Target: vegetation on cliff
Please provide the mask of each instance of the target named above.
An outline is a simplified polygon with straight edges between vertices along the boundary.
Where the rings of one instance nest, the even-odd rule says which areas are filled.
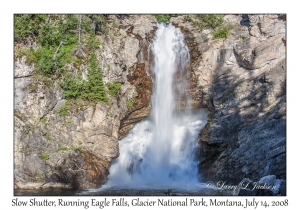
[[[188,39],[191,58],[191,80],[195,81],[190,93],[197,105],[209,108],[208,122],[199,136],[200,149],[198,166],[204,181],[205,177],[217,180],[240,180],[246,176],[256,181],[267,174],[274,174],[275,178],[285,180],[286,124],[286,77],[285,50],[286,42],[285,31],[286,22],[278,15],[248,15],[249,28],[242,24],[240,15],[230,15],[226,16],[209,14],[191,15],[165,15],[133,15],[120,22],[115,15],[15,15],[15,64],[14,109],[15,187],[20,189],[31,186],[30,182],[40,183],[43,188],[45,182],[67,184],[75,188],[97,188],[105,182],[111,160],[119,155],[118,138],[123,138],[133,126],[137,122],[149,115],[152,84],[150,78],[146,77],[148,63],[138,63],[137,54],[149,47],[140,45],[140,39],[155,36],[150,34],[156,16],[157,22],[172,22],[182,29]],[[254,155],[260,164],[249,165]],[[220,42],[210,40],[224,38]],[[108,100],[113,103],[97,103]],[[262,171],[261,165],[267,166]],[[235,176],[230,176],[234,170]]]
[[[234,27],[230,25],[226,26],[224,24],[224,16],[226,15],[218,14],[199,14],[197,15],[185,15],[184,18],[185,21],[192,22],[194,26],[200,29],[201,30],[207,29],[211,29],[212,31],[213,39],[225,38],[229,37],[228,36],[229,31]]]
[[[213,39],[225,38],[229,37],[228,36],[229,31],[233,28],[230,24],[229,26],[224,26],[224,16],[226,15],[218,14],[197,14],[193,15],[184,15],[184,20],[193,23],[193,26],[198,28],[201,30],[207,29],[211,29],[212,31]],[[159,23],[166,22],[170,22],[171,17],[176,17],[181,15],[178,14],[154,14],[155,17]]]
[[[26,62],[30,65],[34,65],[35,70],[34,75],[35,78],[44,77],[48,77],[51,81],[60,80],[59,86],[63,89],[63,94],[67,100],[71,100],[80,98],[84,100],[92,102],[107,101],[109,95],[115,97],[121,86],[121,83],[108,83],[107,86],[103,83],[103,73],[98,60],[96,51],[101,44],[96,35],[101,35],[108,36],[110,28],[108,15],[48,15],[44,14],[38,15],[23,15],[19,14],[14,16],[14,24],[15,32],[14,36],[16,45],[15,52],[15,58],[26,56]],[[82,77],[82,65],[87,67],[87,78],[85,81]],[[61,111],[61,115],[66,115],[66,106]],[[112,24],[112,27],[117,27],[117,24]]]
[[[83,98],[90,101],[107,101],[108,99],[106,96],[102,79],[103,75],[102,74],[102,70],[98,65],[96,54],[94,51],[90,56],[90,60],[88,70],[88,79],[86,83],[85,84],[83,94]]]
[[[176,17],[180,15],[176,14],[154,14],[154,15],[157,20],[157,22],[161,23],[165,22],[169,22],[171,18],[172,17]]]

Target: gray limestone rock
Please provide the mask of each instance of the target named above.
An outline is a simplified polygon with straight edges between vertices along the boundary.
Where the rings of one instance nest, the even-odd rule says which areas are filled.
[[[233,195],[244,196],[254,196],[256,195],[258,190],[256,188],[255,190],[255,185],[253,184],[255,184],[252,180],[248,178],[243,178],[245,179],[242,179],[238,186],[238,187],[236,191]]]
[[[111,82],[118,82],[122,84],[121,90],[117,93],[116,97],[109,96],[108,102],[101,102],[94,104],[79,101],[74,102],[64,99],[63,92],[59,87],[62,77],[55,80],[37,74],[33,75],[34,69],[34,64],[30,66],[26,63],[26,56],[15,59],[14,101],[15,137],[14,142],[15,188],[22,189],[67,188],[77,188],[82,189],[99,187],[107,180],[108,168],[112,160],[119,156],[119,145],[118,140],[121,121],[130,110],[126,105],[126,101],[135,99],[138,95],[136,87],[128,82],[128,74],[133,71],[139,62],[137,56],[141,49],[140,42],[141,37],[145,38],[153,28],[154,16],[150,15],[129,15],[128,17],[117,20],[106,22],[110,27],[110,33],[114,33],[112,37],[97,33],[96,37],[102,43],[96,51],[97,58],[102,66],[104,83]],[[84,62],[77,70],[73,65],[68,65],[69,72],[74,75],[78,75],[87,81],[88,67]],[[65,116],[60,116],[59,109],[64,106],[68,106]],[[113,22],[125,27],[131,26],[129,30],[121,29],[119,33],[119,27],[113,26]],[[116,17],[112,15],[107,18],[112,20]],[[19,45],[28,48],[32,47],[37,48],[36,46],[27,46]],[[136,122],[131,122],[132,127]],[[148,115],[142,115],[141,119]],[[140,73],[146,74],[145,70]],[[146,99],[143,103],[148,104]]]
[[[16,59],[15,63],[14,72],[14,77],[17,78],[31,76],[33,75],[34,67],[35,66],[30,66],[26,64],[26,56],[22,56],[21,58]]]
[[[208,108],[209,114],[208,123],[199,135],[200,152],[199,157],[199,170],[204,180],[206,178],[239,182],[243,180],[255,184],[250,180],[263,180],[278,186],[275,191],[261,192],[239,190],[238,195],[252,195],[260,193],[282,195],[286,195],[286,96],[285,19],[279,15],[225,15],[224,20],[227,25],[234,25],[226,39],[212,40],[212,30],[208,29],[201,31],[181,16],[171,18],[171,22],[181,29],[184,34],[190,51],[191,59],[189,83],[192,88],[189,92],[194,107]],[[66,188],[99,188],[106,180],[111,161],[119,155],[118,140],[120,134],[125,135],[137,122],[150,114],[149,104],[152,84],[149,75],[150,58],[146,61],[141,58],[141,48],[146,48],[148,43],[154,35],[152,22],[156,22],[153,15],[132,15],[120,21],[121,28],[114,38],[98,36],[100,42],[104,43],[97,51],[97,56],[102,66],[105,82],[121,82],[122,86],[116,98],[110,97],[108,103],[101,102],[94,105],[83,105],[75,109],[69,109],[67,116],[59,116],[58,109],[65,104],[62,91],[55,89],[59,81],[37,79],[32,76],[34,67],[27,65],[25,57],[16,59],[14,77],[14,135],[14,157],[15,189]],[[83,64],[79,67],[84,78],[87,74],[87,66]],[[133,109],[127,108],[126,103],[137,98]],[[142,91],[137,88],[140,83],[148,86]],[[266,179],[269,174],[274,175]]]
[[[286,23],[276,17],[267,17],[261,16],[254,16],[250,18],[251,28],[247,39],[236,39],[240,36],[246,36],[242,30],[244,26],[234,25],[233,34],[222,42],[213,42],[202,53],[202,60],[196,72],[200,75],[198,86],[202,89],[203,99],[212,101],[212,106],[202,103],[203,105],[208,106],[210,114],[208,123],[199,135],[199,141],[201,146],[199,170],[203,177],[213,177],[217,180],[229,180],[237,182],[248,176],[251,180],[257,180],[271,173],[280,179],[286,180],[286,73],[284,32]],[[260,27],[259,23],[266,20],[270,19],[276,29],[275,35],[259,36],[258,31]],[[231,48],[234,56],[226,54]],[[230,176],[235,173],[235,177]]]

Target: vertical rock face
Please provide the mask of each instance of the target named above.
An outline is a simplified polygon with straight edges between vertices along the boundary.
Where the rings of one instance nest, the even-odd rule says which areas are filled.
[[[128,77],[128,80],[130,84],[135,86],[137,93],[137,97],[132,101],[128,103],[132,103],[131,108],[130,106],[125,116],[122,120],[120,125],[119,136],[121,138],[125,136],[128,132],[135,124],[137,122],[141,120],[145,117],[149,116],[150,112],[150,104],[152,85],[152,81],[150,77],[146,75],[145,64],[143,63],[139,63],[133,71]]]
[[[111,36],[98,36],[99,41],[103,44],[97,52],[97,58],[102,65],[103,73],[103,81],[108,82],[116,82],[123,83],[117,97],[110,97],[108,102],[101,102],[92,105],[80,100],[68,105],[67,116],[59,116],[59,109],[66,104],[62,90],[57,89],[60,80],[55,80],[34,74],[34,65],[27,65],[25,56],[15,60],[14,101],[15,99],[14,116],[14,179],[15,189],[71,188],[76,189],[98,188],[107,180],[108,168],[112,160],[119,156],[118,140],[122,135],[126,135],[130,128],[149,113],[149,104],[152,86],[151,79],[145,71],[150,69],[146,58],[142,61],[137,59],[142,47],[145,51],[148,46],[141,47],[141,42],[146,40],[147,35],[153,28],[152,23],[156,19],[150,15],[133,15],[119,20],[119,29]],[[80,67],[83,79],[87,79],[87,66],[83,64]],[[71,73],[77,75],[77,69],[70,68]],[[129,26],[134,29],[130,31],[126,30]]]
[[[36,93],[28,92],[26,88],[22,90],[16,89],[15,92],[19,94],[23,94],[22,100],[23,104],[16,102],[14,118],[15,124],[15,187],[25,189],[47,188],[53,185],[48,183],[57,183],[52,186],[60,188],[91,188],[98,187],[105,182],[108,171],[107,169],[112,159],[118,156],[118,135],[119,119],[114,117],[117,116],[119,111],[116,100],[109,101],[111,105],[104,103],[99,103],[94,107],[87,106],[77,112],[64,117],[58,116],[58,107],[65,102],[59,96],[55,98],[59,92],[52,91],[51,87],[37,87]],[[19,78],[14,84],[19,84],[21,79],[28,79],[31,83],[30,78]],[[14,85],[17,89],[18,85]]]
[[[276,175],[276,179],[286,179],[286,63],[285,50],[286,44],[285,29],[286,23],[284,15],[226,15],[224,25],[234,26],[226,39],[212,39],[212,31],[208,29],[202,31],[191,23],[185,20],[184,16],[172,17],[170,22],[184,33],[190,56],[190,66],[184,74],[175,74],[175,80],[188,79],[188,98],[177,98],[178,109],[189,105],[193,108],[209,108],[208,123],[199,135],[200,152],[198,157],[200,161],[199,170],[203,180],[223,180],[229,182],[235,182],[247,178],[257,182],[263,176]],[[152,23],[157,21],[153,15],[131,15],[118,21],[119,25],[113,36],[96,36],[102,44],[97,51],[97,57],[102,65],[104,82],[118,82],[123,84],[116,97],[110,97],[108,103],[102,102],[92,105],[78,100],[75,105],[70,104],[67,115],[63,117],[58,114],[60,108],[66,104],[62,91],[57,88],[59,81],[34,75],[34,64],[28,65],[24,56],[15,60],[14,79],[14,181],[15,189],[70,188],[82,189],[99,187],[106,181],[110,162],[119,155],[118,140],[124,137],[132,127],[150,113],[150,100],[152,88],[152,78],[151,65],[153,56],[149,50],[149,45],[154,36],[156,28]],[[87,79],[87,66],[83,64],[79,67],[83,78]],[[76,75],[78,71],[70,67],[70,71]],[[38,48],[33,41],[31,47]]]
[[[199,157],[200,161],[199,168],[203,180],[222,180],[235,183],[247,178],[257,181],[262,177],[268,175],[275,175],[280,179],[286,179],[286,92],[285,19],[280,15],[246,15],[242,17],[234,15],[228,15],[224,17],[225,24],[234,26],[227,39],[212,40],[208,32],[198,33],[190,23],[186,22],[180,17],[171,19],[188,33],[191,37],[187,42],[197,43],[199,56],[192,60],[192,69],[197,76],[197,87],[200,91],[200,106],[207,107],[210,113],[208,117],[209,121],[199,135],[200,151]]]
[[[278,36],[271,37],[267,39],[261,43],[257,43],[256,40],[251,41],[239,44],[234,47],[234,53],[235,53],[238,60],[239,64],[247,69],[248,69],[252,70],[260,68],[264,66],[269,62],[277,58],[281,57],[285,55],[285,48],[283,40],[284,40],[284,35],[276,35]]]
[[[138,23],[133,22],[134,25],[128,33],[132,36],[138,37],[139,41],[139,47],[140,49],[138,55],[137,54],[138,61],[130,73],[128,74],[127,79],[130,85],[135,87],[136,95],[134,99],[128,100],[126,102],[128,109],[123,115],[124,116],[121,122],[119,132],[119,138],[122,138],[127,135],[130,129],[138,122],[149,115],[151,110],[150,104],[152,88],[152,74],[150,68],[153,59],[149,47],[151,41],[154,36],[155,30],[151,22],[151,28],[149,23],[150,21],[155,22],[155,17],[151,16],[146,15],[136,22]]]

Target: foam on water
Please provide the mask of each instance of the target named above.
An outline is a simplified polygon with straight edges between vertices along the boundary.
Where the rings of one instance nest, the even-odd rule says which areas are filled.
[[[207,117],[206,110],[202,109],[192,110],[188,109],[188,104],[186,110],[176,111],[175,90],[177,93],[176,97],[181,98],[186,98],[187,78],[174,82],[174,74],[184,72],[189,62],[189,54],[188,49],[184,41],[184,37],[180,30],[171,25],[158,24],[155,38],[151,46],[151,50],[154,56],[154,62],[153,73],[154,71],[153,92],[151,102],[151,112],[150,117],[135,125],[135,126],[124,139],[121,140],[119,145],[120,151],[120,156],[112,162],[109,171],[108,181],[101,189],[117,187],[118,188],[157,188],[176,187],[176,188],[199,185],[197,166],[198,163],[195,157],[195,153],[197,150],[197,138],[200,131],[206,123]]]

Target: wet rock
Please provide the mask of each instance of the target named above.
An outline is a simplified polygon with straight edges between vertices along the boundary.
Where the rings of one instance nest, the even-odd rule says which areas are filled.
[[[253,184],[255,184],[252,180],[248,178],[243,178],[245,179],[242,179],[238,186],[238,187],[236,191],[233,195],[244,196],[255,196],[259,190],[255,189],[255,185]]]
[[[172,17],[170,21],[184,33],[191,58],[190,66],[183,76],[188,78],[188,92],[192,108],[205,107],[209,109],[208,123],[199,135],[200,152],[198,156],[200,161],[199,170],[203,179],[207,178],[221,180],[241,181],[245,176],[252,180],[258,180],[262,177],[272,174],[276,176],[275,185],[281,180],[278,192],[270,193],[285,195],[286,163],[286,107],[285,18],[281,15],[228,15],[224,19],[226,24],[234,25],[227,39],[212,40],[212,30],[208,29],[201,31],[190,22],[185,21],[183,16]],[[152,84],[151,64],[153,57],[148,51],[149,44],[155,33],[155,28],[152,23],[156,19],[151,15],[130,15],[119,20],[120,30],[114,38],[96,35],[103,44],[97,51],[98,60],[103,64],[104,82],[121,82],[122,86],[116,98],[111,97],[107,103],[83,105],[76,109],[68,110],[67,116],[63,117],[58,114],[59,107],[66,104],[61,91],[54,89],[58,83],[47,79],[43,81],[32,77],[33,67],[26,64],[25,58],[17,59],[15,65],[15,105],[14,109],[15,137],[14,144],[15,172],[15,188],[23,189],[60,188],[78,188],[82,189],[100,187],[107,179],[109,163],[119,155],[118,140],[126,135],[136,123],[149,115]],[[178,108],[187,106],[185,100],[177,100]],[[86,77],[87,66],[80,66],[83,77]],[[175,79],[180,80],[183,75],[176,75]],[[241,189],[240,194],[248,194]]]
[[[285,196],[286,196],[286,181],[284,180],[282,180],[280,187],[280,195]]]
[[[270,175],[263,177],[259,180],[257,189],[258,188],[262,188],[258,190],[257,195],[271,196],[278,195],[284,195],[286,194],[285,189],[285,181],[281,179],[276,179],[276,176],[274,175]]]
[[[188,47],[190,56],[190,62],[185,72],[182,72],[175,74],[175,81],[181,81],[184,79],[188,78],[188,80],[184,87],[189,98],[176,98],[176,108],[179,109],[187,108],[189,105],[189,108],[200,108],[202,100],[201,89],[197,88],[197,83],[200,75],[195,72],[202,58],[201,54],[201,50],[199,50],[199,42],[203,41],[203,35],[197,28],[193,27],[191,22],[184,21],[184,16],[179,16],[177,17],[172,17],[170,21],[175,27],[179,27],[185,38],[185,41]]]
[[[152,81],[151,77],[147,75],[145,68],[145,64],[138,64],[131,74],[128,75],[128,80],[133,87],[134,85],[137,94],[134,98],[126,101],[128,110],[125,115],[125,116],[121,121],[119,132],[119,138],[123,138],[124,136],[128,134],[129,130],[134,126],[134,124],[140,121],[145,117],[149,116],[150,112],[150,103],[152,88]]]
[[[139,117],[138,120],[129,120],[132,126],[138,121],[149,114],[148,102],[150,101],[151,79],[147,74],[144,66],[138,65],[137,55],[140,50],[140,40],[136,37],[127,36],[128,32],[115,35],[113,41],[110,37],[96,36],[104,44],[96,51],[99,62],[106,65],[102,66],[105,82],[119,82],[124,84],[116,97],[109,97],[109,101],[92,104],[68,104],[66,116],[59,116],[59,109],[66,104],[62,91],[57,88],[59,81],[54,81],[49,78],[41,78],[37,75],[32,75],[34,66],[27,66],[25,58],[16,60],[15,83],[15,108],[14,112],[15,124],[15,149],[14,153],[15,163],[15,188],[22,189],[65,188],[82,189],[99,187],[107,180],[108,168],[112,160],[119,155],[118,143],[120,122],[128,114],[135,115],[133,119]],[[142,36],[152,30],[151,15],[148,16],[136,28],[136,33]],[[87,71],[87,66],[83,63],[80,67],[84,79],[86,79]],[[125,102],[136,99],[132,110],[127,107]],[[127,76],[130,73],[139,77],[129,83]],[[73,74],[77,76],[78,72],[70,66]],[[130,21],[137,21],[136,16],[131,16]],[[141,84],[148,87],[137,89]],[[122,18],[121,24],[126,22],[126,18]],[[143,107],[148,107],[145,111],[141,114]],[[136,73],[131,73],[136,69]],[[143,26],[144,22],[147,26]]]

